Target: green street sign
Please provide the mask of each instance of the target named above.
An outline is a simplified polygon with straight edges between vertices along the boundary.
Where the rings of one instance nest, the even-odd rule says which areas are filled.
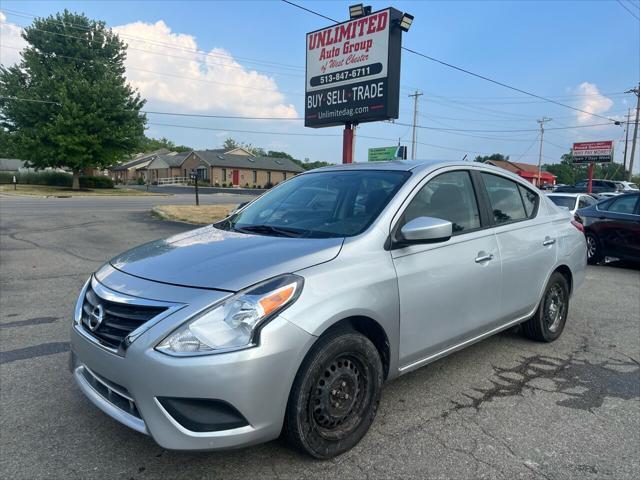
[[[372,148],[368,149],[368,161],[388,161],[398,159],[398,153],[399,147],[395,146],[391,147]]]

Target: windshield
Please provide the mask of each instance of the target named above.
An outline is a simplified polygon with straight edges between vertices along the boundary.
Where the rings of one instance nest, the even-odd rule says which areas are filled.
[[[297,176],[281,184],[257,199],[241,211],[214,226],[218,228],[265,235],[316,238],[341,237],[353,236],[362,232],[373,222],[409,176],[410,172],[403,171],[362,170],[358,171],[331,171],[312,173]]]
[[[570,210],[574,208],[576,201],[576,197],[568,196],[559,196],[553,195],[555,196],[549,196],[549,199],[558,206],[563,207],[570,209]]]

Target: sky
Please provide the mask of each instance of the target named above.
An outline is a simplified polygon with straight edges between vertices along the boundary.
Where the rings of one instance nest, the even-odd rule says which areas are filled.
[[[340,163],[342,156],[342,127],[305,128],[300,118],[304,115],[305,33],[329,26],[330,21],[280,1],[26,1],[3,0],[0,6],[0,63],[7,66],[19,60],[21,27],[28,26],[35,16],[47,16],[66,8],[106,22],[128,44],[127,79],[147,100],[145,111],[253,117],[276,117],[282,120],[239,120],[148,114],[148,136],[168,138],[196,149],[219,147],[227,137],[268,150],[286,151],[296,158]],[[640,0],[573,1],[367,1],[375,11],[390,6],[415,16],[410,32],[403,34],[403,45],[448,63],[553,100],[609,118],[624,120],[628,109],[635,107],[636,96],[623,92],[638,85],[640,78],[640,19]],[[621,163],[624,151],[624,125],[586,126],[606,122],[597,117],[533,98],[403,51],[401,70],[400,116],[395,122],[373,122],[357,126],[355,161],[366,161],[368,148],[411,144],[413,101],[408,95],[419,89],[417,158],[457,160],[493,153],[508,154],[513,162],[538,163],[539,133],[537,120],[545,116],[553,119],[545,124],[543,163],[556,163],[575,141],[615,140],[615,160]],[[350,2],[295,0],[298,4],[332,18],[347,20]],[[640,171],[639,151],[633,171]]]

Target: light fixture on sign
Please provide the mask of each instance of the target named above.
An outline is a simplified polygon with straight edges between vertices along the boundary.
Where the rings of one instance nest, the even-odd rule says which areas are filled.
[[[363,6],[365,5],[361,3],[359,4],[351,5],[349,8],[350,18],[352,19],[361,17],[367,15],[371,13],[371,7],[369,6]]]
[[[402,31],[407,32],[408,32],[411,26],[414,19],[414,16],[410,14],[406,13],[404,13],[399,23],[399,25]]]

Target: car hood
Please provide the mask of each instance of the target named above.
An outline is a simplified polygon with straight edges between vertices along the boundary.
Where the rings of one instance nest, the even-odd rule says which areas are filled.
[[[208,226],[164,239],[145,244],[121,254],[109,262],[113,267],[126,273],[149,280],[182,286],[236,291],[271,277],[295,271],[329,261],[338,256],[344,238],[305,239],[247,234],[227,231]]]

